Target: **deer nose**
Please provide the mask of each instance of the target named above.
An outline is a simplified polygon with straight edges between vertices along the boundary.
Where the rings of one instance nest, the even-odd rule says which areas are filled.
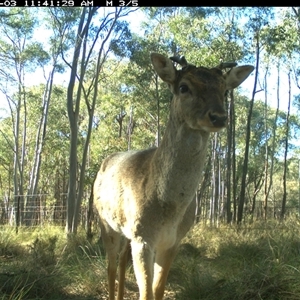
[[[224,127],[227,119],[227,115],[221,114],[223,115],[221,115],[214,113],[209,113],[209,118],[212,124],[216,127]]]

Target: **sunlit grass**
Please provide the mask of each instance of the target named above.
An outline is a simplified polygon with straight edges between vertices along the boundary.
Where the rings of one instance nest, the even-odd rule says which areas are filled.
[[[226,227],[215,229],[206,227],[196,226],[185,239],[185,243],[199,250],[199,254],[193,255],[186,253],[177,257],[175,265],[178,269],[184,270],[176,299],[300,299],[300,229],[298,220],[290,220],[283,223],[272,222],[262,223],[257,222],[249,226],[239,228],[235,227]]]
[[[2,227],[0,234],[0,299],[67,299],[70,297],[73,299],[92,299],[99,299],[99,295],[104,292],[100,289],[105,283],[103,276],[106,276],[104,254],[97,241],[93,242],[88,242],[85,238],[84,233],[80,233],[75,237],[71,238],[67,238],[63,230],[58,228],[41,228],[31,229],[21,228],[17,235],[8,227]]]
[[[280,223],[276,221],[268,222],[256,222],[251,225],[238,227],[234,226],[222,226],[218,228],[211,228],[198,224],[192,230],[183,241],[169,275],[167,287],[168,292],[173,291],[167,299],[189,300],[198,299],[231,299],[300,299],[300,224],[298,219],[290,219]],[[108,299],[107,291],[106,262],[104,250],[96,237],[91,241],[87,241],[84,231],[67,238],[63,229],[51,227],[31,229],[20,228],[18,235],[14,229],[5,226],[0,228],[0,300],[35,299],[76,299]],[[137,289],[132,267],[132,265],[127,272],[126,299],[138,299]]]

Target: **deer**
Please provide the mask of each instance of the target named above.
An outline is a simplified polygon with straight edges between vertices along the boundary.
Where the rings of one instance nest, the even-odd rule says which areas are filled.
[[[131,251],[134,272],[138,287],[140,300],[162,300],[169,271],[181,241],[190,229],[194,223],[196,207],[195,194],[202,177],[202,173],[206,159],[206,154],[210,133],[217,132],[226,127],[227,115],[224,105],[226,92],[239,86],[249,75],[253,71],[254,67],[250,65],[239,66],[235,63],[222,63],[216,68],[197,67],[188,63],[184,57],[173,57],[169,58],[161,54],[151,53],[151,60],[154,70],[161,80],[168,84],[173,96],[170,106],[169,118],[163,138],[159,146],[143,150],[135,150],[115,153],[104,159],[97,174],[93,188],[94,202],[100,218],[101,236],[106,253],[108,262],[107,270],[109,299],[115,300],[115,284],[118,266],[118,287],[117,300],[123,299],[124,293],[125,274],[128,257]],[[223,74],[222,68],[231,68],[228,72]],[[183,68],[176,69],[174,62]]]

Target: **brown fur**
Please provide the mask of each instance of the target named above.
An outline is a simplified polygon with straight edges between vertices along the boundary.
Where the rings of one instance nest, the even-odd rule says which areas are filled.
[[[223,75],[218,69],[197,68],[190,66],[186,67],[179,71],[175,69],[171,61],[160,54],[153,53],[151,57],[154,68],[162,80],[166,81],[174,95],[170,111],[170,117],[164,137],[159,147],[140,151],[132,151],[113,154],[104,160],[96,179],[94,186],[95,203],[101,219],[101,234],[107,252],[108,262],[109,300],[115,300],[115,280],[117,266],[116,262],[119,254],[119,281],[118,300],[123,299],[125,274],[125,268],[129,250],[131,245],[134,268],[140,294],[140,300],[162,299],[169,270],[181,240],[193,224],[195,212],[195,206],[194,195],[201,179],[203,167],[205,162],[207,145],[210,132],[215,132],[225,127],[226,113],[224,109],[224,95],[227,89],[236,87],[252,72],[253,66],[247,66],[235,68],[228,74]],[[185,92],[180,89],[183,85],[189,89]]]

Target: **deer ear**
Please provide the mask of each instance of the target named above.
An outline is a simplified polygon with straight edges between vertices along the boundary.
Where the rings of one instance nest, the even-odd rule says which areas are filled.
[[[174,83],[174,82],[176,78],[176,70],[171,60],[168,58],[160,54],[156,53],[151,53],[151,60],[154,68],[160,78],[164,81],[170,84]]]
[[[242,66],[236,67],[232,69],[227,73],[226,72],[225,77],[227,89],[233,89],[239,86],[250,74],[254,69],[254,67],[250,65],[244,65],[246,66]]]

